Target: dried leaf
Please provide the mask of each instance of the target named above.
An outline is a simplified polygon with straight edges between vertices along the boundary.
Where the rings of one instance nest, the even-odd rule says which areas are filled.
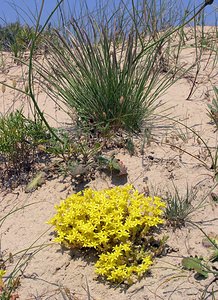
[[[9,255],[9,262],[12,263],[14,262],[13,254],[10,252]]]
[[[210,255],[209,260],[212,262],[218,261],[218,249],[217,249]]]
[[[10,296],[10,300],[15,300],[20,298],[18,294],[14,294]]]
[[[89,167],[83,164],[76,164],[68,166],[68,168],[70,172],[71,176],[75,177],[84,175],[88,173],[89,169]]]
[[[119,165],[119,172],[118,176],[124,176],[128,174],[127,169],[127,168],[122,161],[118,160],[117,164]]]
[[[34,191],[45,182],[46,177],[46,173],[44,172],[40,172],[36,174],[36,175],[27,186],[25,190],[26,193],[29,193]]]

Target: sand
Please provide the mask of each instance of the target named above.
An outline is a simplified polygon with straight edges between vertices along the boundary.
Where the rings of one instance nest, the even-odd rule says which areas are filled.
[[[195,272],[182,269],[181,261],[183,257],[189,256],[208,257],[211,253],[211,249],[204,246],[202,242],[204,235],[197,226],[204,230],[207,234],[211,233],[218,234],[218,204],[212,200],[211,191],[217,192],[210,158],[203,143],[185,126],[191,126],[204,140],[210,147],[215,147],[217,142],[217,133],[207,114],[207,105],[212,102],[213,96],[212,84],[218,86],[217,66],[213,67],[211,63],[207,64],[209,54],[205,51],[196,85],[192,97],[187,100],[195,71],[188,72],[187,76],[180,79],[160,97],[164,108],[170,108],[170,116],[186,125],[171,122],[168,118],[162,119],[161,123],[154,125],[153,136],[142,149],[142,139],[135,137],[136,151],[132,156],[124,149],[114,149],[115,156],[121,160],[127,168],[129,174],[125,180],[117,180],[98,172],[93,180],[84,185],[98,190],[127,182],[131,183],[141,192],[164,195],[168,191],[173,192],[173,182],[181,195],[186,193],[187,186],[195,186],[199,196],[194,201],[193,205],[197,205],[205,197],[203,205],[190,216],[190,220],[198,226],[188,223],[182,228],[174,228],[168,224],[162,228],[161,234],[168,236],[166,251],[161,257],[156,258],[149,275],[130,287],[123,285],[110,285],[104,281],[99,281],[94,272],[94,264],[95,258],[92,254],[79,251],[71,251],[62,249],[60,245],[52,243],[54,235],[53,229],[45,223],[55,214],[54,206],[78,188],[67,178],[52,176],[40,187],[32,193],[25,193],[25,186],[20,186],[11,191],[2,190],[0,194],[0,217],[4,216],[14,208],[21,208],[17,212],[8,216],[0,229],[1,245],[1,253],[5,259],[11,252],[14,256],[14,262],[8,267],[11,271],[20,258],[19,264],[23,262],[22,273],[18,273],[20,283],[16,291],[20,300],[40,299],[65,299],[59,290],[64,290],[72,295],[72,299],[119,300],[143,300],[164,299],[179,300],[186,299],[191,300],[202,299],[202,295],[213,278],[211,274],[204,280],[197,278]],[[0,72],[0,80],[10,85],[15,78],[18,87],[24,89],[25,83],[22,79],[27,76],[26,68],[16,65],[9,54],[4,53],[5,65]],[[38,101],[52,126],[64,126],[69,123],[69,118],[66,114],[59,110],[43,91],[38,91]],[[23,106],[26,114],[30,113],[25,96],[6,87],[5,93],[0,92],[0,107],[2,112]],[[194,48],[188,48],[183,51],[181,61],[191,64],[194,56]],[[216,282],[204,293],[211,300],[210,290],[218,288]],[[203,160],[207,167],[198,160],[178,149],[180,148]],[[86,295],[89,288],[91,299]],[[26,248],[26,252],[18,253]]]

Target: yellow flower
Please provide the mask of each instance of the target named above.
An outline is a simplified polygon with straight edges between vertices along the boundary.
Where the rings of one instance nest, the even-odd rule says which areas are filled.
[[[6,273],[6,271],[2,269],[0,269],[0,280],[2,280],[2,278]]]
[[[55,239],[56,242],[62,243],[71,248],[95,248],[99,254],[99,259],[95,265],[96,273],[107,278],[109,280],[116,282],[122,282],[126,280],[131,284],[135,275],[139,277],[143,275],[149,268],[152,263],[151,256],[144,252],[143,261],[139,263],[135,252],[138,247],[134,247],[134,243],[140,240],[140,236],[144,237],[152,226],[156,226],[164,222],[161,217],[163,213],[164,204],[159,197],[146,197],[134,189],[132,185],[125,185],[99,191],[88,189],[70,196],[55,207],[57,213],[48,223],[54,225],[57,236]]]

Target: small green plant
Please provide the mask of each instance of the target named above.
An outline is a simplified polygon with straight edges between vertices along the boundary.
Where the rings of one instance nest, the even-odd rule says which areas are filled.
[[[209,295],[213,297],[210,299],[216,299],[214,294],[218,291],[212,287],[212,291],[210,293],[209,288],[209,287],[213,285],[214,283],[218,281],[218,270],[215,263],[216,262],[218,261],[218,236],[213,234],[211,234],[207,235],[198,225],[191,223],[194,225],[200,229],[200,230],[205,236],[202,241],[203,246],[210,249],[213,252],[208,256],[210,257],[205,258],[196,256],[194,257],[186,257],[182,259],[182,265],[184,269],[190,270],[194,271],[197,276],[206,279],[211,275],[213,276],[212,280],[210,282],[207,286],[202,294],[200,299],[208,299]]]
[[[47,223],[54,225],[57,236],[54,241],[61,243],[67,247],[72,249],[95,248],[100,258],[96,264],[96,273],[113,282],[125,282],[132,283],[135,276],[139,278],[142,277],[152,264],[152,259],[155,255],[149,242],[148,234],[153,227],[163,223],[162,217],[164,204],[159,197],[146,197],[141,194],[130,185],[120,187],[116,187],[99,191],[88,189],[72,195],[55,207],[57,211],[56,215]]]
[[[110,170],[111,174],[117,174],[118,176],[122,176],[127,175],[127,169],[125,165],[119,159],[115,158],[115,157],[114,153],[111,157],[100,156],[97,158],[100,169],[101,168],[108,170]]]
[[[54,132],[60,137],[61,137],[62,142],[58,141],[57,140],[54,136],[50,136],[50,138],[46,145],[45,152],[47,152],[47,153],[63,159],[63,161],[66,161],[71,158],[72,154],[75,153],[74,150],[73,144],[74,144],[67,131],[63,129],[59,129],[53,128]]]
[[[214,87],[215,99],[214,97],[211,104],[208,104],[208,114],[211,119],[216,126],[216,130],[218,130],[218,88],[216,87]]]
[[[0,299],[3,300],[15,300],[19,298],[19,295],[14,291],[18,288],[19,284],[19,277],[18,277],[14,279],[8,280],[8,282],[6,283],[3,282],[3,276],[5,275],[6,271],[4,270],[0,270]]]
[[[48,138],[47,133],[44,126],[40,120],[35,121],[28,119],[23,115],[21,111],[17,111],[11,114],[0,117],[0,157],[3,162],[5,167],[2,172],[6,171],[9,176],[13,174],[19,174],[24,171],[25,172],[29,172],[37,152],[37,146]]]
[[[208,277],[209,273],[211,273],[217,277],[218,277],[218,270],[210,264],[212,264],[217,261],[218,261],[218,235],[216,235],[216,236],[212,234],[206,235],[206,233],[205,232],[206,237],[202,239],[202,245],[207,248],[211,250],[211,253],[207,259],[197,257],[193,258],[194,257],[188,257],[183,259],[182,262],[183,267],[194,270],[197,274],[201,275],[206,278]]]
[[[98,167],[97,158],[101,152],[102,147],[102,143],[92,139],[84,132],[81,137],[80,133],[76,129],[74,133],[71,133],[66,129],[54,129],[55,133],[62,139],[62,143],[56,140],[52,135],[45,145],[43,145],[45,153],[58,159],[57,171],[65,176],[69,176],[73,179],[77,178],[78,179],[84,179],[85,176],[90,177],[91,170]]]
[[[186,193],[183,195],[180,194],[176,186],[174,184],[174,193],[168,192],[165,201],[166,199],[165,217],[170,225],[174,227],[179,227],[184,226],[186,221],[188,220],[190,215],[196,210],[192,203],[196,200],[197,196],[197,191],[193,189],[195,188],[189,188],[187,185]]]

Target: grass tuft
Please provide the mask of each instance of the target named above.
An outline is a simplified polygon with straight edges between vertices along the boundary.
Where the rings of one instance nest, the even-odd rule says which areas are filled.
[[[190,215],[196,210],[195,206],[192,205],[193,201],[195,201],[197,197],[197,193],[196,189],[192,188],[190,188],[187,186],[185,194],[183,195],[180,194],[177,187],[173,184],[174,188],[174,193],[170,192],[168,194],[165,200],[166,200],[165,217],[171,226],[175,227],[179,227],[185,226],[186,221],[189,220]]]
[[[120,128],[132,132],[140,132],[141,128],[160,104],[157,100],[161,93],[167,89],[172,83],[172,76],[160,76],[160,69],[162,68],[160,62],[159,49],[164,41],[161,39],[151,45],[146,40],[142,40],[140,35],[137,30],[133,27],[124,34],[122,41],[117,41],[116,31],[111,30],[107,25],[97,25],[94,19],[90,19],[90,30],[89,35],[84,29],[80,27],[76,20],[71,21],[71,30],[65,38],[60,33],[56,31],[56,36],[55,43],[48,39],[47,44],[49,54],[47,57],[47,64],[37,64],[37,71],[42,78],[40,83],[45,85],[49,95],[60,107],[63,103],[71,110],[76,110],[81,124],[102,131],[106,128],[116,131]]]

